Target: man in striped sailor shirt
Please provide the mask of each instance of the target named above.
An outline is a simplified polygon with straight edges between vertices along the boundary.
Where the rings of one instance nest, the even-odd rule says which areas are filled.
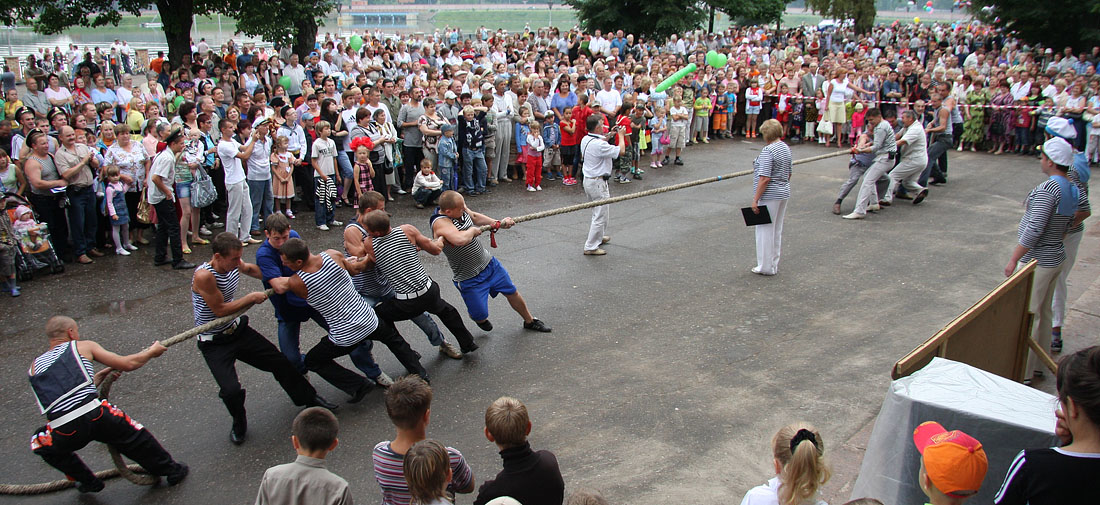
[[[503,294],[511,306],[523,319],[525,329],[542,332],[551,332],[551,328],[540,320],[532,316],[523,297],[519,293],[507,272],[497,259],[490,254],[478,237],[482,232],[480,226],[489,225],[510,229],[515,223],[509,216],[499,221],[471,210],[466,205],[463,196],[455,191],[446,191],[439,197],[439,206],[430,219],[433,235],[443,238],[443,251],[454,274],[453,282],[462,295],[471,319],[484,331],[491,331],[493,327],[488,318],[488,298]]]
[[[1068,171],[1073,164],[1073,148],[1065,139],[1054,137],[1044,143],[1041,158],[1041,172],[1049,177],[1030,192],[1025,202],[1025,212],[1018,226],[1018,242],[1004,271],[1006,278],[1033,259],[1037,261],[1031,293],[1029,310],[1038,316],[1032,332],[1041,347],[1050,347],[1052,335],[1052,299],[1057,280],[1064,266],[1066,257],[1063,239],[1068,230],[1074,226],[1081,195],[1067,177]],[[1034,376],[1041,376],[1040,364],[1035,354],[1030,352],[1024,379],[1024,384],[1030,384],[1033,375],[1027,371],[1034,371]]]

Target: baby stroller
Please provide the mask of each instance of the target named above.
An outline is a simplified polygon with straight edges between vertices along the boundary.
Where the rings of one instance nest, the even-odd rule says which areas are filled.
[[[48,269],[48,273],[60,273],[64,271],[64,266],[58,257],[50,239],[49,231],[46,224],[38,221],[38,217],[33,211],[33,207],[27,199],[13,193],[4,193],[3,198],[3,207],[6,212],[6,216],[19,243],[15,257],[16,276],[18,281],[24,281],[31,280],[35,274]],[[20,209],[31,210],[31,222],[23,225],[16,225],[20,218],[17,214]]]

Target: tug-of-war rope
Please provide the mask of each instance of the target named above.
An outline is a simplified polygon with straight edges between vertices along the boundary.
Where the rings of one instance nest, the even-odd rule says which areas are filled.
[[[746,170],[642,191],[524,215],[513,218],[516,224],[596,207],[731,179],[751,175],[754,171]],[[137,464],[126,464],[115,447],[107,446],[115,468],[98,472],[94,475],[101,479],[108,479],[121,476],[137,485],[153,485],[159,481],[158,477],[149,475]],[[37,495],[75,487],[76,482],[65,479],[45,483],[21,485],[13,484],[0,484],[0,495]],[[167,348],[190,339],[202,333],[232,321],[249,310],[251,306],[178,334],[160,342]],[[792,165],[798,165],[850,154],[850,150],[842,150],[792,161]],[[113,383],[118,375],[113,373],[107,375],[99,386],[100,399],[107,400]],[[482,231],[489,231],[494,234],[491,240],[495,248],[495,232],[499,229],[499,224],[481,226]],[[274,292],[269,289],[265,292],[269,296]]]

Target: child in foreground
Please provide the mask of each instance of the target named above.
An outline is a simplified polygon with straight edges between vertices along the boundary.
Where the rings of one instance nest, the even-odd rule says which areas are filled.
[[[813,426],[806,423],[796,423],[784,427],[778,431],[772,440],[773,463],[776,475],[765,484],[748,490],[740,505],[826,505],[818,493],[831,476],[824,460],[824,445],[820,434]]]
[[[503,469],[494,479],[485,481],[480,488],[473,505],[486,505],[492,499],[505,496],[513,498],[524,505],[561,505],[564,498],[564,484],[555,455],[547,450],[533,451],[527,439],[532,427],[525,404],[514,398],[502,396],[491,404],[485,414],[485,435],[488,440],[496,444],[503,461]]]
[[[331,472],[325,468],[325,458],[338,444],[337,436],[339,428],[337,419],[329,410],[319,407],[311,407],[298,414],[292,424],[292,443],[298,455],[294,462],[269,468],[261,481],[255,505],[278,504],[291,502],[321,505],[351,505],[353,501],[347,481]]]

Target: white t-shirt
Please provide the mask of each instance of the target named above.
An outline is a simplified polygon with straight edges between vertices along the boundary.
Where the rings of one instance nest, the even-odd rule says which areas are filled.
[[[71,95],[70,91],[66,88],[60,86],[56,92],[50,88],[48,86],[44,92],[45,92],[47,99],[60,100],[67,100]]]
[[[671,119],[671,124],[675,126],[686,126],[691,117],[691,111],[685,106],[673,106],[670,110],[670,115],[686,115],[689,119],[683,119],[679,120],[675,119]]]
[[[270,137],[264,137],[263,141],[256,141],[253,151],[247,162],[247,179],[257,181],[271,180],[271,169],[270,156],[273,143]]]
[[[240,183],[246,179],[246,175],[241,162],[241,159],[236,156],[240,153],[241,144],[234,140],[223,140],[218,141],[217,149],[217,153],[221,161],[225,174],[225,184],[228,185]]]
[[[320,158],[318,161],[322,173],[327,176],[334,176],[334,170],[335,158],[337,154],[335,142],[330,138],[324,140],[318,139],[313,142],[312,147],[312,158],[316,159]]]
[[[156,204],[161,202],[168,198],[174,198],[175,170],[175,155],[171,150],[166,148],[155,157],[150,169],[150,180],[147,197],[150,204]],[[159,187],[151,181],[154,175],[161,177],[163,183],[169,188],[170,194],[166,195],[160,191]]]
[[[766,484],[754,487],[747,492],[742,500],[741,505],[779,505],[778,491],[780,484],[778,477],[772,477]],[[829,505],[818,497],[812,497],[801,504],[803,505]]]
[[[616,111],[622,104],[622,95],[617,91],[613,89],[609,90],[602,90],[596,93],[596,98],[600,105],[600,109],[606,112],[609,111]]]

